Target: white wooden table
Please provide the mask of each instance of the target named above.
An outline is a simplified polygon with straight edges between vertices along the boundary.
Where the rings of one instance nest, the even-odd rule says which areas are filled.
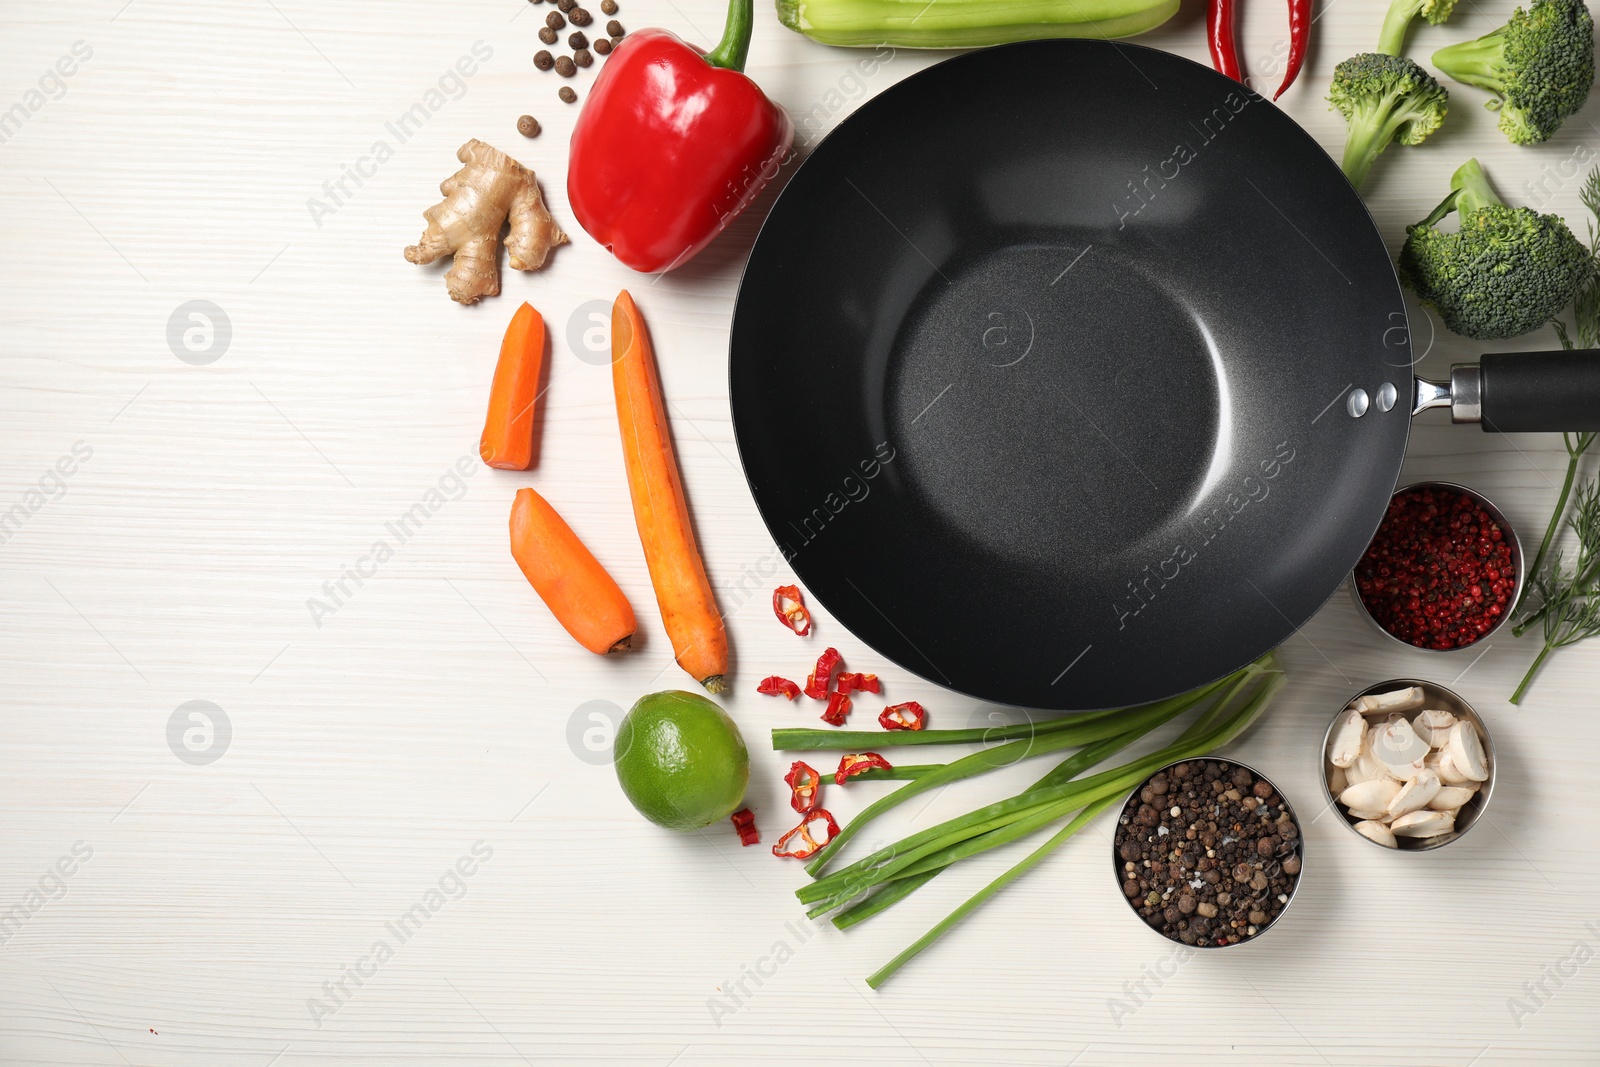
[[[0,268],[0,511],[27,505],[0,547],[0,796],[0,1063],[21,1064],[901,1063],[1485,1064],[1600,1061],[1594,836],[1600,645],[1556,656],[1522,710],[1504,701],[1536,648],[1503,635],[1481,650],[1431,661],[1384,641],[1338,596],[1283,652],[1292,680],[1273,716],[1236,751],[1280,781],[1308,819],[1320,809],[1314,753],[1327,718],[1351,690],[1418,671],[1458,689],[1491,719],[1502,768],[1489,824],[1438,856],[1386,856],[1324,817],[1309,824],[1306,885],[1281,927],[1255,946],[1183,961],[1129,918],[1106,871],[1104,829],[1076,840],[875,994],[860,979],[1022,853],[974,861],[850,935],[807,922],[790,894],[802,872],[724,831],[674,836],[645,823],[627,806],[590,728],[647,691],[686,683],[671,663],[631,521],[606,367],[580,358],[566,338],[587,304],[631,285],[653,327],[693,509],[737,653],[732,711],[753,747],[752,801],[768,843],[787,821],[768,726],[808,720],[753,693],[760,673],[798,674],[823,640],[870,668],[867,651],[825,616],[804,650],[772,621],[766,598],[782,570],[738,471],[726,400],[725,349],[735,284],[758,221],[747,216],[690,267],[655,281],[630,274],[576,229],[563,190],[564,148],[576,113],[529,64],[539,14],[520,0],[320,5],[301,0],[86,0],[70,6],[5,3],[0,108],[25,108],[0,145],[0,207],[9,252]],[[449,303],[439,275],[401,260],[460,143],[477,135],[537,168],[554,214],[577,235],[542,274],[507,277],[504,297],[467,310]],[[1438,200],[1455,164],[1476,153],[1509,197],[1542,180],[1551,206],[1579,222],[1577,180],[1600,144],[1594,105],[1539,149],[1510,148],[1465,88],[1442,135],[1378,164],[1368,198],[1391,244]],[[555,626],[508,558],[504,523],[513,489],[529,483],[560,506],[641,609],[642,649],[615,663],[582,654]],[[556,335],[539,465],[529,474],[485,471],[473,459],[486,387],[506,318],[522,298],[541,309]],[[1479,486],[1536,536],[1565,458],[1555,436],[1502,439],[1423,418],[1405,471]],[[938,57],[900,52],[866,78],[851,73],[861,54],[820,47],[781,28],[762,3],[749,71],[816,137],[872,95]],[[1378,0],[1331,0],[1305,73],[1284,104],[1328,147],[1342,142],[1342,122],[1321,100],[1334,63],[1376,40]],[[437,487],[446,501],[375,573],[316,621],[306,604],[388,534],[386,524]],[[707,44],[721,31],[717,0],[621,0],[626,26],[662,25]],[[435,87],[444,91],[422,128],[333,205],[325,189]],[[920,698],[945,725],[983,719],[990,710],[879,663],[895,699]],[[1413,54],[1484,32],[1509,14],[1508,2],[1465,4],[1455,25],[1415,32]],[[1253,66],[1283,47],[1282,4],[1250,0],[1242,41]],[[1036,773],[1031,766],[937,796],[916,821],[954,815]],[[1143,41],[1204,60],[1200,4]],[[1480,349],[1441,332],[1422,367],[1437,372]],[[216,333],[181,338],[190,301],[211,301]],[[439,81],[478,41],[492,51],[467,79]],[[213,734],[183,736],[192,700],[210,702]],[[531,144],[512,130],[523,111],[545,124]],[[390,927],[419,902],[429,914],[398,937]]]

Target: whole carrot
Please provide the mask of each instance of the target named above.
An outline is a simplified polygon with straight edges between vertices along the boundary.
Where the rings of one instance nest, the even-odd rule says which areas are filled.
[[[646,327],[630,294],[624,289],[615,301],[611,323],[614,385],[624,457],[636,522],[662,618],[678,664],[712,693],[723,692],[728,665],[728,643],[722,619],[696,545],[670,437],[657,370]]]
[[[484,427],[480,441],[480,456],[485,464],[493,468],[526,470],[532,461],[534,410],[542,367],[546,327],[540,314],[524,302],[514,314],[503,340],[492,383]]]
[[[525,576],[567,632],[592,653],[603,654],[628,650],[637,623],[632,609],[622,590],[551,505],[533,489],[524,487],[515,496],[509,524],[512,554]]]

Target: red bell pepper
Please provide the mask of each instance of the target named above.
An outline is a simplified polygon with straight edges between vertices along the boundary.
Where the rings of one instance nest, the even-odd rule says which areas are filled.
[[[722,42],[707,54],[663,29],[634,30],[615,47],[600,72],[577,123],[570,146],[567,193],[574,214],[584,229],[626,265],[641,272],[662,272],[687,262],[718,234],[776,174],[793,141],[792,121],[743,72],[753,24],[753,0],[731,0]]]

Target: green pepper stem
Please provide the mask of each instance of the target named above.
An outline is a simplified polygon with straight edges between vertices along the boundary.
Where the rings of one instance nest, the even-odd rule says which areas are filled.
[[[753,28],[753,0],[730,0],[724,34],[717,46],[705,55],[706,61],[716,67],[739,71],[743,71],[747,59]]]

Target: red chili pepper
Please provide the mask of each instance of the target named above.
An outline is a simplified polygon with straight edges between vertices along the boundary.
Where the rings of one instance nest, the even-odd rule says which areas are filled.
[[[832,684],[832,673],[842,662],[842,656],[836,649],[829,647],[820,655],[813,671],[809,676],[804,691],[807,696],[819,700],[828,699]]]
[[[774,856],[802,859],[807,859],[829,843],[839,833],[839,827],[833,816],[825,809],[818,807],[808,812],[798,826],[784,834],[773,848]],[[812,831],[813,827],[826,831],[826,837],[819,841]],[[804,843],[798,847],[790,847],[797,837]]]
[[[839,692],[846,692],[855,691],[877,693],[881,691],[879,680],[875,674],[863,673],[842,672],[838,675],[837,686]]]
[[[761,681],[758,687],[758,693],[768,695],[780,695],[792,701],[800,694],[801,688],[794,682],[779,676],[769,676]]]
[[[746,847],[759,843],[759,832],[755,826],[753,814],[747,807],[732,814],[731,819],[740,839],[742,846]]]
[[[891,770],[892,766],[884,757],[877,753],[869,752],[865,753],[848,754],[842,757],[835,778],[835,783],[842,786],[848,778],[875,769]]]
[[[792,764],[790,771],[782,779],[791,789],[790,805],[798,812],[804,814],[815,808],[819,800],[821,779],[817,771],[804,762],[797,761]]]
[[[885,730],[908,730],[915,731],[924,729],[926,712],[919,702],[911,701],[900,704],[886,707],[877,719]]]
[[[1272,99],[1277,100],[1292,84],[1301,70],[1308,47],[1313,19],[1313,0],[1288,0],[1290,47],[1287,59],[1285,78]]]
[[[570,207],[584,229],[626,265],[640,272],[661,272],[686,263],[748,205],[779,169],[794,138],[792,121],[743,73],[753,25],[753,0],[731,0],[722,40],[708,53],[659,28],[629,32],[601,69],[578,120],[571,140],[567,181]]]
[[[807,636],[811,629],[811,618],[800,591],[796,585],[778,586],[773,593],[773,610],[781,622],[799,636]]]
[[[1234,0],[1209,0],[1207,12],[1207,37],[1214,67],[1217,71],[1239,82],[1243,83],[1243,74],[1238,58],[1235,37],[1234,14]]]
[[[827,707],[821,717],[823,721],[836,726],[843,724],[852,707],[852,702],[846,692],[841,690],[829,694]]]

